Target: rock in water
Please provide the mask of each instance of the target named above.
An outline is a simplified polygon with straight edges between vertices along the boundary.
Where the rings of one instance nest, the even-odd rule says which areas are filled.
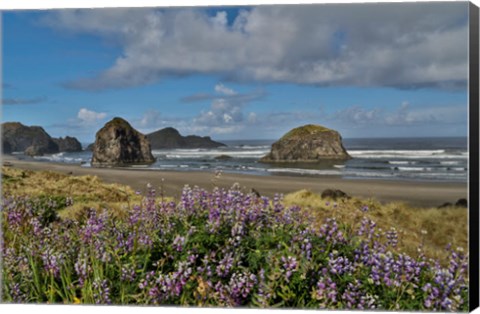
[[[351,159],[343,146],[341,137],[338,132],[319,125],[306,125],[291,130],[280,139],[272,145],[271,152],[260,160],[263,162],[314,162],[327,159]]]
[[[133,128],[128,122],[121,118],[116,117],[110,121],[101,129],[96,134],[96,138],[93,149],[92,166],[119,166],[133,164],[152,164],[155,160],[151,152],[150,142],[144,135]]]
[[[77,152],[82,151],[82,147],[80,142],[74,137],[66,136],[65,138],[59,137],[61,138],[53,138],[53,139],[58,146],[60,152]]]
[[[58,146],[44,129],[38,126],[26,126],[18,122],[7,122],[2,124],[2,145],[5,153],[12,152],[19,152],[26,151],[26,154],[31,156],[54,153],[58,153],[59,151]]]
[[[219,142],[213,141],[209,136],[202,137],[194,135],[182,136],[176,129],[171,127],[168,127],[146,135],[150,141],[153,149],[164,149],[187,148],[191,149],[198,148],[215,148],[227,145]]]

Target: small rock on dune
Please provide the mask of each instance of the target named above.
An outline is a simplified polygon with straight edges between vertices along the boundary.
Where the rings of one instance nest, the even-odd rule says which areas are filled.
[[[335,200],[343,198],[350,198],[346,193],[340,190],[336,189],[327,189],[323,191],[321,195],[322,198],[329,198]]]

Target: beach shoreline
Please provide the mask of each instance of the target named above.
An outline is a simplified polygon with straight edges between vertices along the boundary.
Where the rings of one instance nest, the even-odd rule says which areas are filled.
[[[437,207],[447,202],[454,203],[461,198],[467,198],[468,194],[467,182],[431,182],[398,180],[364,179],[347,179],[335,176],[328,176],[310,177],[281,175],[275,176],[262,176],[246,174],[240,174],[191,171],[173,171],[152,170],[137,168],[102,168],[82,167],[78,164],[73,164],[20,160],[10,155],[2,155],[2,162],[17,168],[27,170],[50,171],[80,176],[85,175],[95,175],[107,183],[115,183],[127,185],[136,190],[142,191],[146,189],[147,184],[151,184],[157,191],[161,191],[167,196],[180,197],[182,188],[186,185],[210,189],[216,186],[224,188],[228,188],[237,183],[249,191],[253,188],[261,194],[270,197],[277,193],[286,194],[304,189],[320,194],[326,189],[339,189],[351,196],[367,199],[372,198],[382,202],[403,202],[416,207]]]

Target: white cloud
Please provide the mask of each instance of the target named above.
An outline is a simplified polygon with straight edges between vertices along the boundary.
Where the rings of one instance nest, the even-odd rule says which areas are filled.
[[[227,22],[227,13],[222,11],[213,16],[200,9],[127,9],[61,10],[50,13],[43,23],[63,31],[93,34],[117,44],[123,49],[112,66],[92,77],[75,80],[65,84],[72,88],[92,90],[137,86],[160,80],[165,77],[198,74],[217,74],[228,80],[272,82],[324,85],[387,86],[406,88],[430,86],[444,88],[465,87],[468,73],[468,24],[468,3],[453,3],[328,4],[320,5],[276,6],[260,6],[239,12],[230,26]]]
[[[106,118],[107,114],[102,112],[97,112],[89,110],[85,108],[81,108],[77,114],[77,118],[82,122],[86,124],[93,124],[98,122]]]
[[[254,112],[250,112],[248,116],[248,121],[250,124],[254,124],[257,123],[257,114]]]
[[[238,94],[232,89],[227,87],[222,84],[217,84],[214,89],[215,89],[216,92],[225,95],[233,95]]]

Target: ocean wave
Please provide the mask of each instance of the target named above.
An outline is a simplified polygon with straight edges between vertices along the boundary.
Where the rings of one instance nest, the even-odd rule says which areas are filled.
[[[456,165],[460,164],[460,161],[440,161],[440,164],[443,165]]]
[[[253,151],[216,151],[209,150],[211,151],[198,151],[194,152],[178,151],[161,152],[157,151],[152,152],[153,156],[169,159],[202,159],[208,158],[213,159],[218,156],[223,155],[227,155],[233,158],[260,158],[266,155],[268,151],[257,150]]]
[[[75,157],[65,156],[64,152],[54,154],[50,155],[36,156],[32,157],[36,160],[40,160],[52,162],[77,163],[80,163],[85,161],[83,158],[79,157]]]
[[[290,168],[271,168],[269,169],[265,169],[269,172],[276,173],[287,173],[298,174],[319,175],[342,175],[342,171],[332,170],[320,170],[310,169]]]
[[[440,150],[353,150],[348,152],[352,157],[357,158],[373,159],[384,158],[389,158],[393,159],[397,158],[410,159],[444,159],[463,158],[463,153],[446,152],[446,151],[442,149]]]
[[[270,145],[262,145],[258,146],[248,145],[236,145],[238,146],[233,146],[230,148],[241,149],[247,150],[249,149],[256,150],[260,149],[269,151],[271,147]]]
[[[430,167],[396,167],[395,170],[402,171],[409,171],[418,172],[431,171],[434,169]]]
[[[410,161],[388,161],[389,164],[396,165],[407,165],[413,163]]]
[[[356,177],[375,178],[393,178],[396,176],[389,173],[381,172],[347,172],[344,174],[346,178],[352,177]]]

